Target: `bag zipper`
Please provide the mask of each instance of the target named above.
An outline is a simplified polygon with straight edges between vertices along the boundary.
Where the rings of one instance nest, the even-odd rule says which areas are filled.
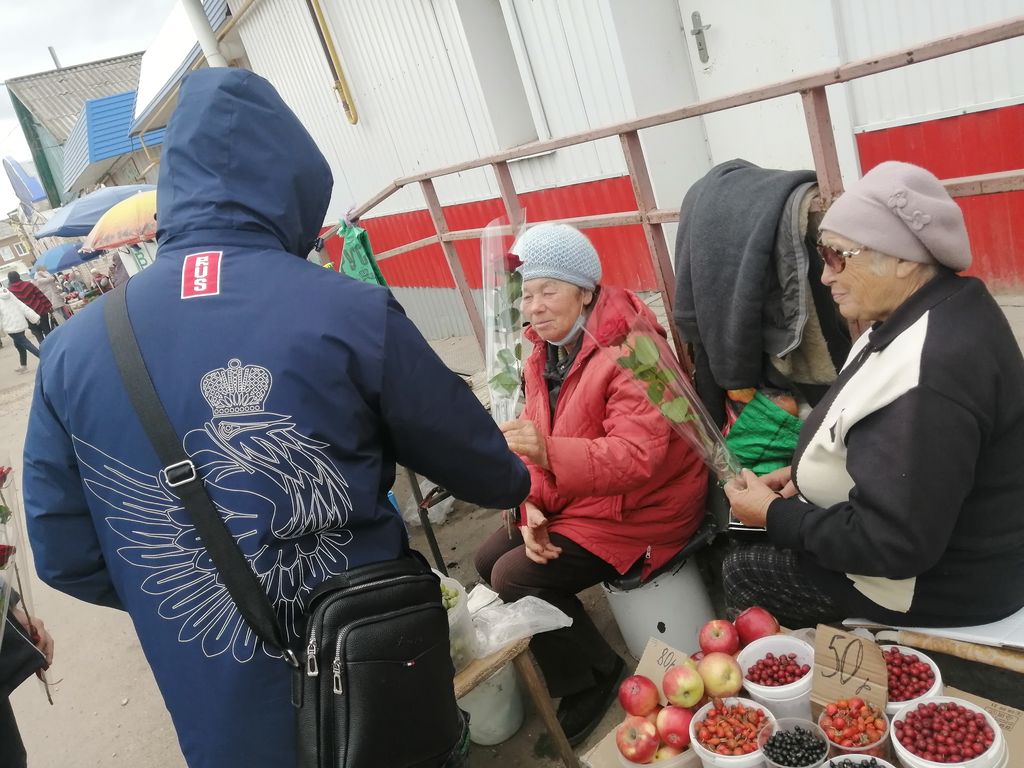
[[[344,656],[343,651],[344,642],[349,632],[353,629],[360,626],[378,621],[383,621],[401,615],[430,609],[436,607],[429,605],[419,605],[400,609],[388,613],[354,622],[345,627],[343,631],[337,636],[335,657],[332,663],[333,683],[333,690],[335,694],[340,695],[344,693],[342,679],[342,669]],[[416,658],[402,662],[392,662],[407,667],[413,667],[416,663]]]
[[[312,678],[318,677],[319,669],[317,657],[318,651],[318,646],[316,634],[315,622],[310,632],[306,653],[306,676]],[[391,583],[399,583],[406,580],[424,578],[428,574],[407,574],[405,575],[375,581],[344,589],[344,595]]]

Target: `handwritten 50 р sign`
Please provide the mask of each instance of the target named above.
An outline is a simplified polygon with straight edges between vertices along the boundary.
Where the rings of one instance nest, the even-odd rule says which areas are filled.
[[[871,640],[823,625],[818,625],[816,632],[814,665],[811,698],[813,711],[816,716],[825,705],[832,702],[857,697],[884,710],[887,703],[888,682],[886,665],[880,648]]]

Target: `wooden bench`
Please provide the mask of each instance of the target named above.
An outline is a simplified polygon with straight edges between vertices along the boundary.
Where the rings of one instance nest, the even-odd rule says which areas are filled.
[[[469,665],[456,675],[454,683],[457,698],[463,697],[511,661],[516,669],[529,696],[540,715],[555,745],[563,764],[568,768],[580,768],[580,764],[557,719],[554,707],[545,685],[538,672],[529,645],[532,638],[528,637],[518,641],[487,657],[473,660]]]

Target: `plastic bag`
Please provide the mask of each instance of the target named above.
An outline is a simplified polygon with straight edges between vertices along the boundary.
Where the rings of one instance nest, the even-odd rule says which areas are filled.
[[[476,657],[481,658],[490,655],[518,640],[543,632],[571,626],[573,620],[558,608],[539,598],[532,596],[528,596],[511,603],[484,607],[473,615],[473,621],[476,631]]]
[[[369,236],[363,228],[342,221],[338,234],[344,238],[343,253],[339,271],[357,280],[372,284],[386,286],[387,284],[378,266],[370,245]]]

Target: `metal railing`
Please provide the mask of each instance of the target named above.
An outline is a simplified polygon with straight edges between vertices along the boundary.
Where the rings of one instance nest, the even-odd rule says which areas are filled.
[[[404,187],[419,184],[436,233],[376,255],[381,260],[433,244],[440,244],[478,342],[484,347],[483,324],[454,245],[455,241],[480,238],[484,228],[450,231],[434,185],[434,178],[488,166],[492,168],[510,225],[506,230],[510,234],[523,222],[523,213],[507,162],[618,135],[637,204],[635,211],[557,219],[584,229],[641,224],[643,229],[667,315],[670,319],[675,297],[673,264],[662,225],[679,220],[679,210],[657,208],[649,170],[638,134],[640,130],[793,94],[801,95],[819,189],[818,210],[824,210],[842,191],[842,181],[826,93],[826,87],[1002,41],[1024,36],[1024,16],[948,36],[923,44],[811,74],[666,111],[570,135],[530,143],[490,155],[397,179],[350,213],[352,218],[361,217]],[[954,197],[1024,190],[1024,169],[943,181],[947,189]],[[324,240],[337,232],[336,226],[324,233]]]

